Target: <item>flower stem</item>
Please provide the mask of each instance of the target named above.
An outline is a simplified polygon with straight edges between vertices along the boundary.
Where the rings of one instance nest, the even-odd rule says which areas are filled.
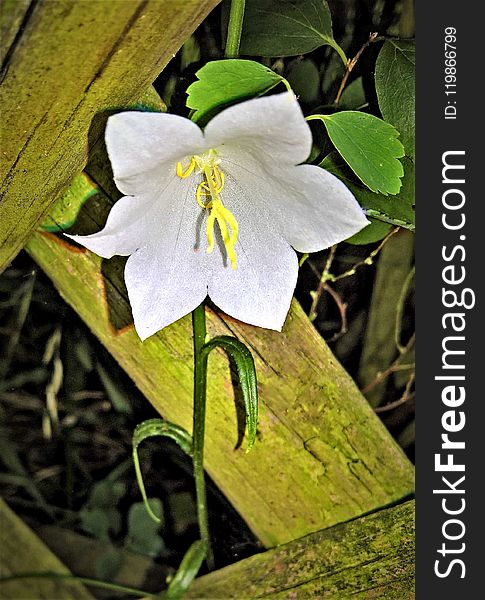
[[[214,562],[209,535],[207,506],[203,463],[204,457],[204,447],[206,400],[207,368],[208,354],[201,351],[205,343],[206,333],[206,321],[204,304],[202,304],[192,312],[194,343],[194,402],[193,425],[193,460],[198,520],[201,540],[205,543],[207,548],[206,561],[210,570],[214,567]]]
[[[240,42],[244,16],[245,4],[245,0],[231,0],[231,6],[228,27],[227,37],[225,51],[225,58],[237,58],[239,54]]]

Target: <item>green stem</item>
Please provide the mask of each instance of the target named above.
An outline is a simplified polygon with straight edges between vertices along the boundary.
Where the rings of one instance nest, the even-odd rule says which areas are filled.
[[[194,379],[194,402],[193,425],[193,461],[198,519],[201,539],[206,545],[207,550],[206,563],[211,570],[214,566],[214,561],[210,543],[204,472],[203,462],[204,458],[204,442],[205,428],[207,371],[208,355],[202,351],[206,336],[206,321],[204,304],[202,304],[192,312],[194,343],[194,362],[195,366]]]
[[[245,0],[232,0],[229,19],[225,53],[225,58],[237,58],[239,54],[240,42],[244,16],[245,4]]]
[[[147,592],[134,588],[90,578],[77,576],[67,573],[37,572],[31,572],[12,575],[0,578],[0,584],[23,579],[69,579],[74,580],[89,586],[120,592],[126,594],[134,595],[140,598],[155,598],[158,596]]]

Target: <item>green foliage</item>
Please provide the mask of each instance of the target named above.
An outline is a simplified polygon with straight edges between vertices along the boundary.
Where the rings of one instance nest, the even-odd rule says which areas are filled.
[[[345,65],[347,60],[344,52],[334,39],[332,29],[332,19],[328,5],[325,0],[280,0],[276,2],[272,0],[246,0],[246,11],[243,26],[240,51],[242,55],[257,56],[294,56],[310,52],[323,45],[329,45],[335,49]]]
[[[414,164],[407,156],[403,160],[404,173],[401,190],[397,195],[391,197],[371,192],[355,179],[352,172],[337,153],[333,152],[324,159],[320,165],[343,181],[347,185],[363,208],[366,209],[367,215],[388,223],[399,225],[414,231],[415,221],[414,204],[415,200],[414,185]]]
[[[415,153],[415,48],[414,41],[408,40],[387,40],[380,51],[376,64],[375,75],[376,90],[380,109],[385,120],[395,126],[401,134],[401,139],[405,149],[406,155],[414,159]]]
[[[337,150],[357,176],[370,190],[384,194],[396,194],[400,191],[403,168],[398,158],[404,155],[403,147],[397,138],[398,134],[394,127],[372,115],[355,111],[344,111],[331,115],[312,115],[309,119],[319,119],[323,121],[332,142]]]
[[[125,486],[122,482],[114,482],[108,479],[106,479],[95,484],[92,489],[88,500],[79,512],[79,516],[83,530],[97,538],[103,541],[109,541],[111,534],[116,535],[121,530],[121,516],[116,506],[127,490]]]
[[[282,77],[263,65],[249,60],[230,59],[210,62],[196,72],[198,80],[187,88],[187,106],[193,110],[192,119],[197,122],[206,121],[212,116],[216,110],[227,106],[233,103],[264,94],[280,83],[285,81]]]
[[[128,550],[152,557],[158,556],[165,546],[163,539],[159,534],[160,525],[163,521],[163,507],[161,501],[156,498],[152,498],[148,500],[151,512],[158,518],[158,524],[150,517],[143,502],[135,503],[131,506],[128,515],[128,533],[125,541],[125,545]]]
[[[384,238],[388,234],[392,227],[391,224],[371,218],[370,220],[370,224],[354,235],[345,242],[355,245],[363,245],[376,242]]]
[[[258,414],[258,395],[256,371],[253,358],[247,346],[235,338],[230,336],[219,336],[212,339],[203,346],[202,351],[208,354],[214,349],[218,347],[223,349],[234,363],[236,367],[244,400],[246,413],[246,424],[248,435],[248,451],[252,448],[256,439]]]
[[[313,104],[318,100],[320,84],[320,74],[316,63],[311,59],[296,60],[288,69],[287,78],[293,90],[301,102],[308,104]]]
[[[96,575],[100,580],[107,581],[112,581],[121,568],[123,561],[123,557],[121,551],[118,549],[113,547],[109,549],[96,560]]]
[[[188,588],[196,576],[205,557],[207,550],[206,546],[202,541],[198,540],[192,544],[186,553],[177,571],[168,588],[162,595],[163,600],[179,600],[184,596]]]
[[[345,87],[340,99],[339,105],[342,109],[349,110],[357,110],[366,104],[366,100],[362,77],[359,77]]]

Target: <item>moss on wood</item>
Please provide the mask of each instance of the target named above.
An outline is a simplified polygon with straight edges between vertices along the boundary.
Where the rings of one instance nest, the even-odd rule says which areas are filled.
[[[351,598],[358,600],[367,600],[380,598],[406,600],[414,598],[414,500],[404,504],[377,512],[345,524],[338,525],[244,560],[202,577],[195,581],[188,593],[187,598],[207,599],[242,600],[262,598],[288,600],[313,598],[337,600]]]
[[[103,132],[103,113],[125,105],[151,84],[161,70],[218,0],[126,0],[118,2],[99,0],[56,0],[32,0],[32,2],[8,2],[2,7],[3,57],[1,77],[2,151],[0,157],[0,272],[22,247],[38,222],[86,163],[88,150]]]
[[[68,570],[36,535],[8,506],[4,501],[0,498],[0,578],[30,572],[66,574]],[[67,579],[35,579],[31,578],[0,583],[0,598],[10,599],[61,600],[93,600],[93,596],[79,582]]]

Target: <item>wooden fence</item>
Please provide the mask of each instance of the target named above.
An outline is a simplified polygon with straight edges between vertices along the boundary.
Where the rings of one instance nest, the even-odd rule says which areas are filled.
[[[190,318],[184,318],[142,344],[134,333],[122,275],[123,259],[104,260],[72,244],[55,231],[67,225],[70,213],[79,214],[75,227],[100,228],[111,205],[118,196],[106,167],[102,136],[106,114],[140,100],[162,106],[148,86],[217,0],[128,0],[121,2],[55,0],[8,1],[2,8],[2,113],[3,119],[0,221],[0,268],[4,268],[23,246],[51,279],[63,297],[83,319],[163,417],[190,429],[192,410],[192,350]],[[352,563],[357,536],[370,530],[397,566],[401,560],[403,577],[389,576],[396,598],[412,598],[411,505],[381,511],[370,517],[362,516],[407,498],[413,491],[413,468],[295,301],[282,334],[251,327],[207,308],[209,333],[233,333],[251,348],[258,368],[261,403],[258,442],[250,454],[235,446],[239,438],[234,392],[226,357],[221,353],[210,357],[206,462],[208,472],[266,547],[290,544],[200,579],[195,585],[190,597],[260,597],[273,580],[265,578],[265,572],[282,563],[285,571],[303,560],[313,565],[310,580],[279,581],[271,598],[302,597],[314,590],[313,579],[330,592],[319,597],[339,598],[342,581],[338,569],[351,568],[351,580],[360,581],[355,597],[385,597],[365,592],[365,580],[386,589],[386,567],[377,578],[371,576],[365,559]],[[227,596],[227,577],[245,583],[244,596]],[[402,535],[395,532],[391,515],[398,515]],[[339,529],[332,527],[358,517],[362,518]],[[284,595],[285,584],[295,595]],[[41,220],[45,226],[33,232]],[[377,561],[386,559],[376,551]]]

